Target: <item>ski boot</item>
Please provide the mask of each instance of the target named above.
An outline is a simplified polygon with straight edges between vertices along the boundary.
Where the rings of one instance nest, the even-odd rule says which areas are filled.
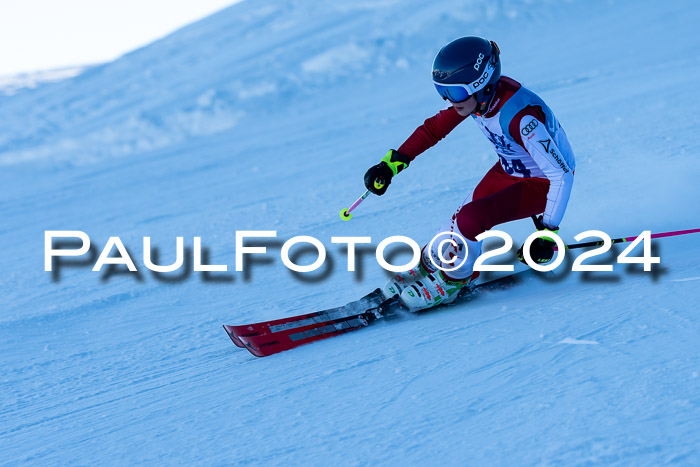
[[[394,275],[381,289],[384,299],[388,299],[397,294],[401,294],[404,289],[418,280],[422,279],[431,273],[423,267],[422,262],[419,261],[418,265],[411,269]]]
[[[401,302],[412,312],[434,307],[438,305],[450,303],[456,299],[460,292],[465,287],[469,287],[476,279],[479,275],[479,272],[473,273],[471,277],[460,280],[449,279],[445,277],[442,271],[437,271],[439,272],[426,274],[426,276],[414,282],[403,289],[400,295]]]

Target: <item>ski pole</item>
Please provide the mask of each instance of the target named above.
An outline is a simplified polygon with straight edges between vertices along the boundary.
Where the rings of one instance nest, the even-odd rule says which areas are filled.
[[[687,230],[674,231],[654,234],[651,234],[650,239],[684,235],[694,233],[700,233],[700,229],[691,229]],[[567,250],[568,249],[584,248],[603,245],[604,241],[594,241],[590,242],[586,242],[576,244],[566,245]],[[620,243],[629,242],[634,240],[639,236],[634,236],[630,237],[624,237],[612,239],[611,243]]]
[[[650,239],[684,235],[694,233],[700,233],[700,229],[691,229],[687,230],[674,231],[654,234],[650,235]],[[604,245],[604,241],[594,241],[575,244],[566,245],[566,249],[574,249],[591,247]],[[610,240],[612,244],[630,242],[635,240],[638,236],[634,236],[630,237],[622,237]],[[536,228],[539,228],[539,222],[535,215],[531,216]],[[558,247],[553,247],[556,252]]]
[[[370,190],[367,190],[348,208],[341,209],[340,216],[343,221],[349,221],[352,217],[351,212],[371,193]]]

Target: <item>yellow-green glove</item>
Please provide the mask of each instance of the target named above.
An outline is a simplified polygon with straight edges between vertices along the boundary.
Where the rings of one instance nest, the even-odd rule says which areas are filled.
[[[409,166],[411,161],[410,157],[400,153],[392,148],[386,155],[379,164],[373,166],[365,172],[364,180],[366,188],[373,193],[381,196],[385,193],[393,177]]]

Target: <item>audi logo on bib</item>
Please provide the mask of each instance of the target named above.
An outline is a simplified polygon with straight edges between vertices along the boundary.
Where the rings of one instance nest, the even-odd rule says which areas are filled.
[[[529,135],[538,125],[539,122],[535,119],[532,119],[527,125],[527,126],[522,129],[521,132],[522,135],[525,136]]]

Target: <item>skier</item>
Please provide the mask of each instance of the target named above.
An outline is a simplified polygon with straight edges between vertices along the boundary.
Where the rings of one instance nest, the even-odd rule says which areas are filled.
[[[438,252],[441,241],[423,247],[419,264],[412,270],[395,275],[381,290],[386,299],[399,292],[401,300],[412,312],[453,301],[461,289],[475,280],[479,274],[472,269],[481,251],[481,244],[475,237],[499,224],[540,214],[536,223],[537,229],[557,232],[568,202],[573,182],[575,163],[573,152],[563,129],[550,109],[540,97],[513,79],[501,75],[500,51],[495,42],[471,36],[454,40],[440,50],[433,63],[432,78],[437,91],[450,106],[424,121],[397,150],[390,150],[382,160],[367,171],[364,180],[367,190],[383,196],[394,177],[419,155],[439,142],[470,115],[493,145],[499,159],[438,232],[448,232],[454,242],[446,252]],[[531,258],[540,264],[552,260],[555,244],[551,239],[540,237],[530,246]],[[523,261],[522,246],[517,255]]]

